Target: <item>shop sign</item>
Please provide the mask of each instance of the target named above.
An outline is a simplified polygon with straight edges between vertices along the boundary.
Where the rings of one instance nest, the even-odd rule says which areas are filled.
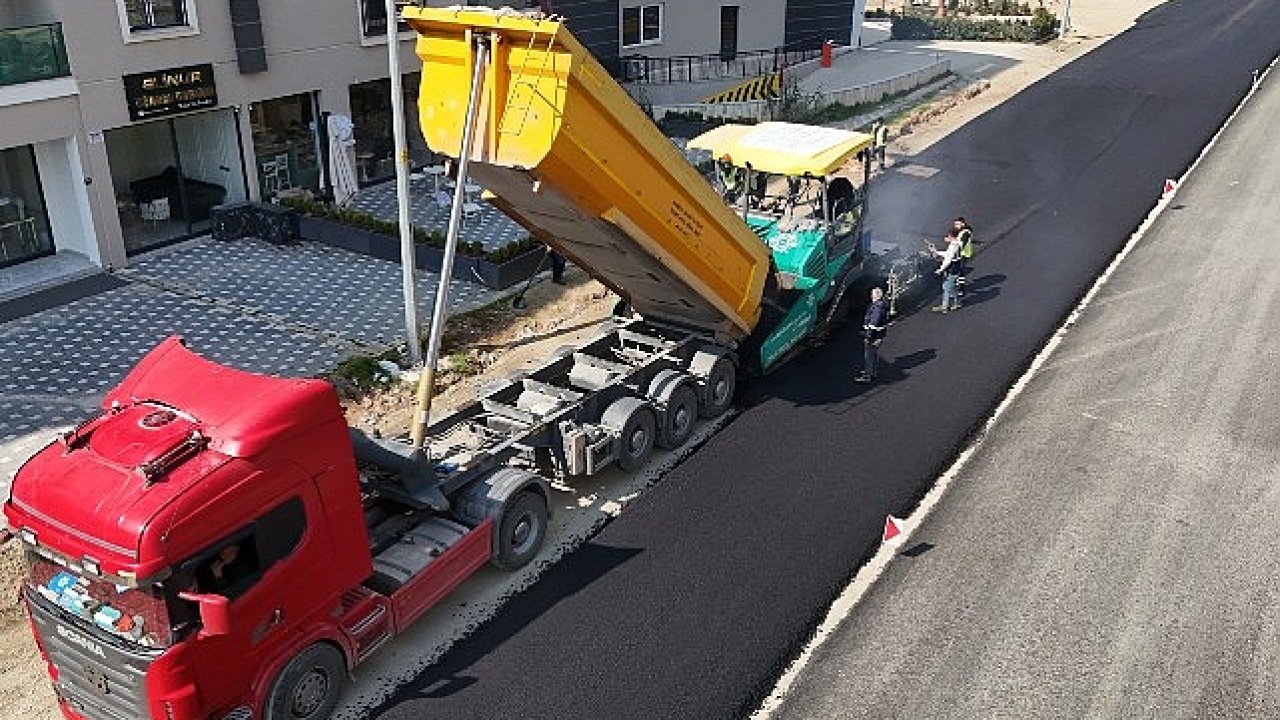
[[[365,37],[373,37],[384,36],[387,31],[387,17],[385,0],[360,0],[360,6],[363,32]],[[409,32],[408,24],[401,20],[398,27],[399,32]]]
[[[207,63],[138,74],[125,75],[123,79],[130,118],[135,121],[217,106],[218,101],[212,65]]]

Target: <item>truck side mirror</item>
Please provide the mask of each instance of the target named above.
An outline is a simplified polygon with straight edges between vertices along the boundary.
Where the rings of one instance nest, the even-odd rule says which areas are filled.
[[[178,594],[179,598],[186,601],[193,602],[198,605],[202,628],[201,634],[207,636],[223,636],[229,634],[231,630],[228,608],[228,598],[219,594],[184,592]]]

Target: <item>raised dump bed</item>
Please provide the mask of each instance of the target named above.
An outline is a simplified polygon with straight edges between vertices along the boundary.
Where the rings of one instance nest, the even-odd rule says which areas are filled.
[[[461,156],[464,123],[477,57],[476,42],[487,46],[476,129],[469,153],[469,175],[491,192],[490,201],[620,295],[648,320],[690,328],[732,346],[755,328],[770,262],[769,251],[559,20],[505,10],[406,7],[403,16],[419,35],[417,53],[423,62],[420,123],[430,149],[455,157]]]

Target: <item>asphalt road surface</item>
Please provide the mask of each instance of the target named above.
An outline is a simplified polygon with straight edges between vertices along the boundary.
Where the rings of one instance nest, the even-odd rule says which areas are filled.
[[[883,382],[868,390],[849,383],[851,364],[861,351],[851,330],[757,384],[742,414],[605,529],[379,709],[376,717],[711,718],[749,714],[800,648],[832,599],[877,544],[884,515],[910,509],[1153,205],[1165,178],[1179,176],[1245,93],[1252,69],[1265,67],[1280,46],[1280,5],[1270,0],[1169,3],[1143,17],[1138,26],[1020,94],[913,159],[914,167],[939,169],[934,175],[902,166],[873,192],[872,225],[883,239],[937,236],[956,212],[970,216],[984,244],[965,310],[951,315],[915,314],[894,325],[884,351]]]
[[[1280,144],[1275,143],[1275,118],[1280,116],[1280,77],[1273,73],[1084,312],[1052,355],[954,480],[945,500],[911,537],[907,556],[896,558],[851,615],[814,655],[775,718],[1280,718],[1280,628],[1276,616],[1280,554],[1280,393],[1274,377],[1280,364],[1280,246],[1272,229],[1280,225]]]

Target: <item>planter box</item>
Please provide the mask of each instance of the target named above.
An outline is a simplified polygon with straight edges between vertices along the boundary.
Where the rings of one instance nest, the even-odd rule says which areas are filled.
[[[398,263],[400,259],[400,243],[398,238],[357,228],[327,219],[302,216],[299,223],[300,238],[380,259]],[[456,255],[452,275],[455,280],[481,282],[492,289],[505,289],[525,280],[537,269],[545,254],[543,248],[535,248],[500,264],[481,259]],[[442,265],[444,250],[418,243],[415,247],[415,266],[420,269],[438,272]]]

